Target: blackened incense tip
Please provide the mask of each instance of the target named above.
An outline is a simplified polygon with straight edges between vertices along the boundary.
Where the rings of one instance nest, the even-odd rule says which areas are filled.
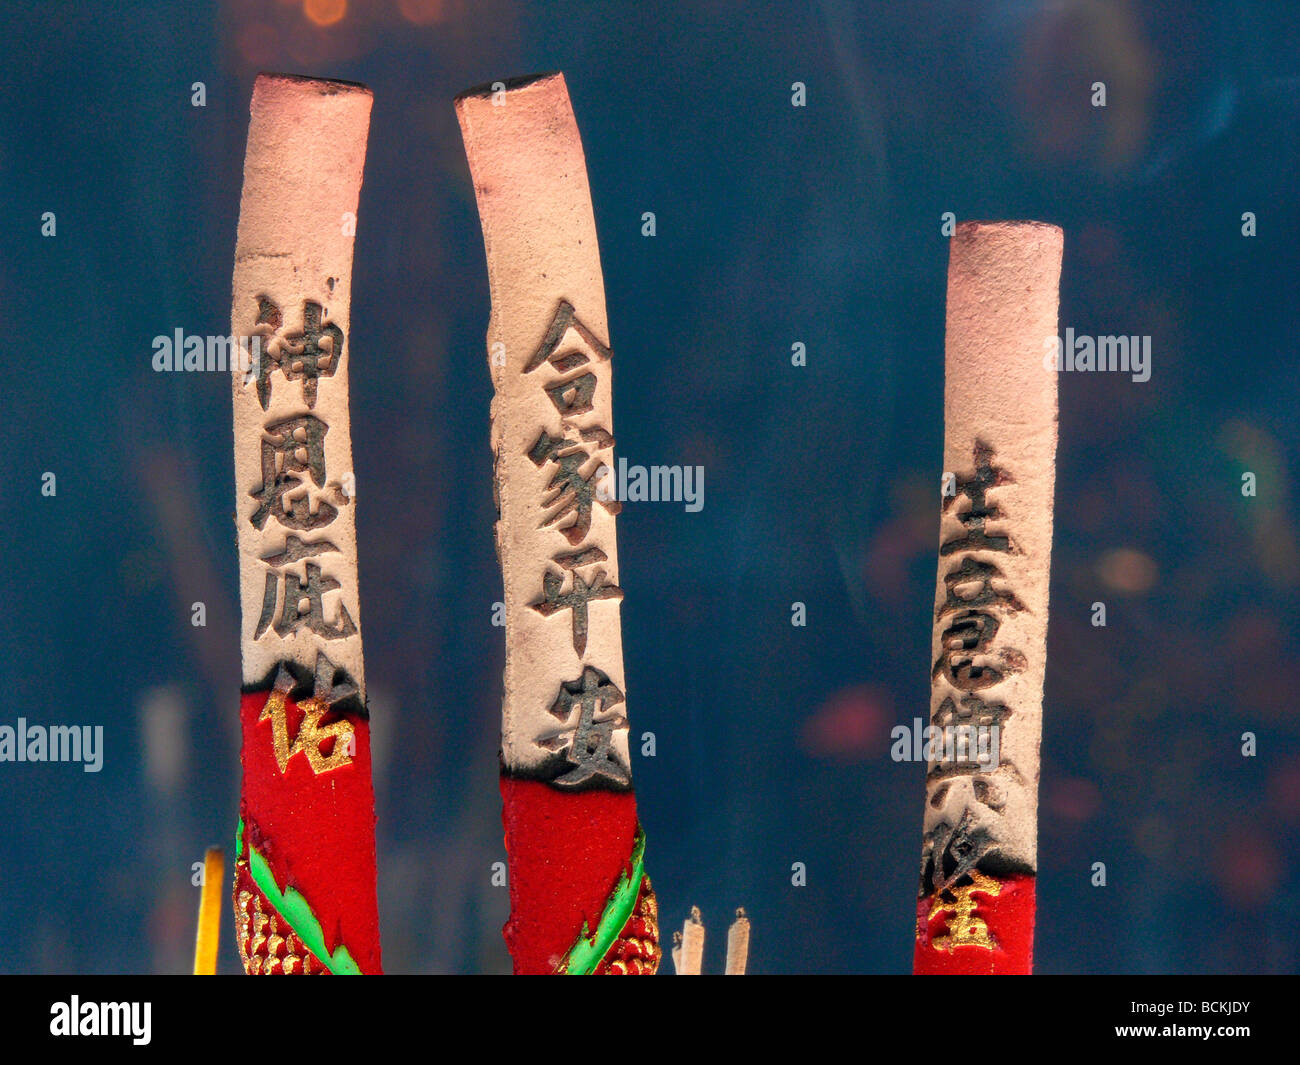
[[[955,243],[971,243],[982,240],[1005,238],[1016,240],[1037,239],[1061,246],[1064,236],[1063,229],[1055,224],[1033,220],[968,220],[957,223],[953,238]]]
[[[1051,271],[1050,286],[1056,287],[1064,246],[1064,234],[1062,228],[1053,224],[1036,221],[1003,221],[971,220],[958,223],[950,241],[949,256],[949,272],[974,272],[980,275],[1004,277],[1008,269],[1022,267],[1036,271],[1040,268]]]
[[[282,87],[300,92],[315,92],[320,95],[328,96],[348,94],[362,94],[373,97],[372,91],[365,84],[339,79],[324,79],[301,75],[273,72],[259,72],[255,80],[255,92],[260,88],[268,89],[278,87]]]
[[[563,73],[559,71],[548,71],[527,75],[490,81],[466,89],[455,97],[454,102],[458,104],[462,101],[477,97],[487,98],[498,92],[508,92],[524,88],[534,84],[556,79],[563,81]]]

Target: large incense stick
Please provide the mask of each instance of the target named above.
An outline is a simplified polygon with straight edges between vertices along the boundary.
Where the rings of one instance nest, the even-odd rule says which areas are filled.
[[[1057,377],[1043,365],[1044,340],[1056,335],[1062,232],[1040,223],[965,223],[958,227],[951,241],[947,306],[944,475],[934,634],[927,791],[914,964],[916,973],[1027,973],[1031,969],[1037,859],[1037,798],[1057,432]]]
[[[631,781],[619,608],[621,598],[614,516],[619,507],[604,490],[601,469],[612,464],[611,357],[602,277],[582,146],[562,74],[549,74],[471,89],[456,101],[483,229],[490,283],[489,366],[494,388],[491,437],[499,517],[495,536],[504,579],[506,655],[501,755],[501,777],[512,914],[504,932],[518,973],[654,972],[659,956],[655,899],[641,865],[644,846]]]
[[[360,628],[348,387],[350,290],[355,224],[371,104],[371,92],[351,83],[262,74],[253,91],[233,283],[232,335],[251,338],[247,371],[236,365],[233,376],[236,500],[241,583],[243,687],[241,704],[243,785],[236,851],[236,920],[240,954],[249,973],[378,973],[380,969],[375,863],[374,808]]]

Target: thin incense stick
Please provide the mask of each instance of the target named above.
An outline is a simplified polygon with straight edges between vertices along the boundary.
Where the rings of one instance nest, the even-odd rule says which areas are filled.
[[[1056,336],[1062,232],[1041,222],[960,224],[951,241],[947,297],[944,472],[932,659],[932,683],[923,848],[914,958],[915,973],[1026,973],[1031,970],[1037,860],[1037,798],[1057,433],[1057,375],[1044,368],[1044,342]]]
[[[214,975],[216,971],[224,874],[224,853],[220,847],[212,847],[207,850],[205,855],[195,947],[193,975]]]
[[[736,910],[736,917],[729,929],[725,975],[743,975],[746,971],[749,948],[750,924],[743,908]]]
[[[705,933],[701,912],[698,907],[692,907],[690,914],[683,926],[680,956],[676,969],[677,975],[702,975],[702,968]]]
[[[487,257],[492,306],[486,346],[494,389],[491,439],[499,516],[495,537],[504,580],[506,654],[500,774],[512,905],[505,933],[516,973],[654,973],[660,959],[655,899],[642,865],[644,842],[632,789],[619,608],[621,595],[614,517],[619,507],[605,488],[613,454],[610,344],[596,233],[581,142],[562,74],[548,74],[470,89],[455,100],[474,184]]]
[[[358,84],[261,74],[252,98],[233,283],[232,332],[247,352],[247,367],[233,366],[235,488],[241,584],[243,688],[241,704],[243,786],[236,846],[235,907],[240,954],[249,973],[376,973],[380,970],[370,749],[361,642],[348,391],[350,290],[355,224],[371,104],[371,92]]]

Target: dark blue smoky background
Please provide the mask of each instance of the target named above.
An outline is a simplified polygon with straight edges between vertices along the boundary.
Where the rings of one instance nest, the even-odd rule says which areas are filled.
[[[926,713],[941,467],[946,218],[1039,219],[1065,229],[1061,329],[1151,337],[1151,377],[1063,373],[1040,806],[1039,972],[1295,972],[1300,964],[1300,776],[1297,313],[1300,7],[1246,2],[591,3],[496,0],[244,0],[222,4],[14,3],[0,11],[3,383],[0,428],[0,666],[6,718],[103,726],[104,766],[0,763],[0,970],[184,972],[191,957],[197,896],[191,870],[209,843],[231,844],[238,809],[238,616],[229,385],[225,375],[153,372],[154,336],[226,334],[249,95],[259,69],[364,81],[375,100],[356,245],[350,349],[363,633],[373,721],[384,954],[389,971],[504,972],[507,893],[490,879],[504,853],[496,775],[504,633],[491,620],[502,586],[493,548],[485,258],[452,98],[469,85],[563,69],[584,141],[607,291],[614,370],[615,453],[633,464],[703,466],[705,504],[627,503],[619,522],[623,633],[635,779],[665,937],[698,905],[709,931],[705,970],[721,969],[723,930],[738,905],[753,919],[751,972],[904,972],[910,970],[925,769],[890,757],[890,730]],[[221,969],[238,968],[227,914]]]

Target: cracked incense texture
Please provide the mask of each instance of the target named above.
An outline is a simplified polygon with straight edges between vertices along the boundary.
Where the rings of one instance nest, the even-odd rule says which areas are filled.
[[[951,242],[947,301],[944,478],[932,656],[931,726],[935,744],[929,757],[915,967],[918,972],[1027,972],[1031,965],[1037,825],[1036,815],[1057,431],[1057,375],[1043,368],[1044,339],[1056,335],[1062,232],[1040,223],[971,223],[959,225]],[[983,730],[985,745],[963,750],[957,728]]]
[[[353,243],[371,103],[370,91],[356,84],[261,74],[253,91],[233,281],[232,335],[255,338],[248,369],[233,368],[236,513],[240,557],[243,667],[241,824],[236,847],[236,923],[241,956],[248,972],[379,972],[380,960],[375,882],[374,809],[361,642],[348,399],[349,314]]]
[[[469,91],[455,100],[484,234],[491,298],[487,346],[492,382],[491,435],[498,516],[495,537],[504,580],[506,651],[501,747],[503,814],[510,865],[511,917],[504,932],[518,973],[655,971],[659,957],[655,900],[639,864],[643,838],[632,793],[619,606],[616,502],[606,498],[604,469],[613,463],[612,360],[598,247],[582,146],[563,76],[551,73]]]

